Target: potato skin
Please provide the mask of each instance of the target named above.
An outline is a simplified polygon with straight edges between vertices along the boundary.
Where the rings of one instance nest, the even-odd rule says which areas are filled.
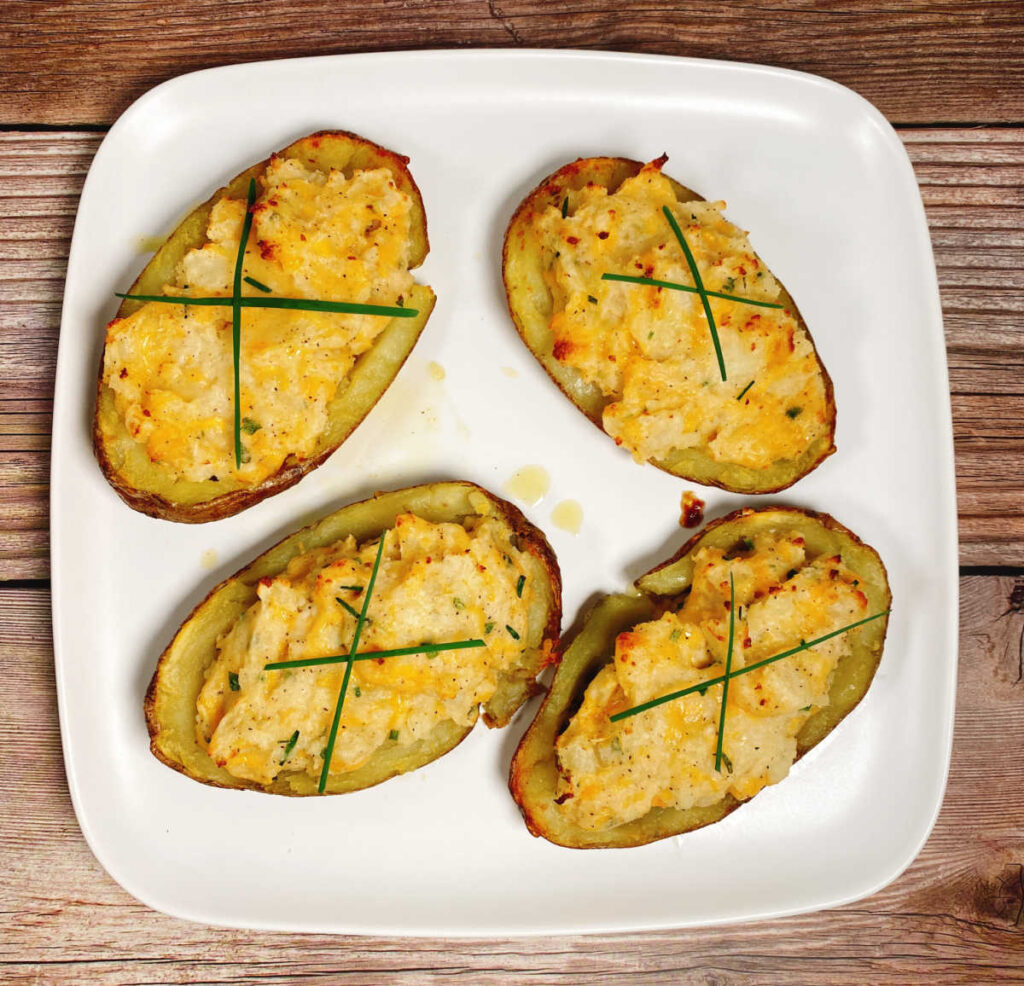
[[[228,517],[290,487],[329,458],[369,412],[397,374],[424,329],[436,299],[428,286],[414,285],[409,305],[420,310],[415,319],[392,319],[372,348],[358,359],[346,386],[330,404],[330,425],[313,454],[303,460],[288,456],[277,473],[256,484],[243,484],[229,478],[199,482],[177,480],[152,463],[127,432],[114,407],[112,391],[103,384],[103,355],[100,360],[92,433],[94,453],[107,480],[122,499],[134,509],[156,518],[186,523],[203,523]],[[400,188],[412,198],[412,269],[421,265],[429,250],[425,215],[419,190],[407,167],[408,159],[347,131],[322,131],[298,140],[280,152],[278,156],[300,158],[324,167],[334,167],[350,175],[353,170],[384,166],[392,171]],[[244,198],[250,180],[262,174],[269,163],[269,158],[243,171],[187,216],[154,255],[127,293],[159,294],[182,256],[205,241],[206,225],[214,204],[225,196]],[[123,318],[140,308],[143,303],[125,299],[116,316]]]
[[[549,323],[552,310],[552,298],[542,276],[542,253],[532,234],[534,216],[552,206],[559,207],[566,195],[593,183],[613,191],[643,168],[643,163],[625,158],[596,157],[576,159],[544,179],[520,204],[506,230],[503,247],[503,277],[509,313],[523,341],[567,398],[604,433],[602,411],[609,401],[596,385],[588,383],[576,370],[555,360]],[[689,481],[742,493],[769,493],[788,488],[836,451],[834,443],[836,408],[832,381],[815,349],[815,358],[823,379],[829,428],[826,436],[812,444],[801,456],[791,460],[780,460],[767,469],[753,469],[732,463],[720,463],[699,448],[676,450],[665,460],[648,460],[658,468]],[[813,338],[792,297],[781,283],[780,301],[791,310],[813,345]],[[701,195],[670,178],[678,202],[705,201]]]
[[[215,764],[195,738],[196,701],[206,670],[216,657],[216,640],[256,599],[256,586],[261,578],[281,572],[293,556],[352,534],[359,540],[379,536],[400,513],[411,512],[435,522],[462,522],[468,517],[485,512],[503,521],[513,531],[520,549],[534,556],[547,588],[524,637],[529,646],[522,665],[499,682],[497,693],[483,706],[482,716],[488,727],[505,727],[521,705],[540,689],[535,676],[557,658],[561,616],[561,579],[557,561],[544,535],[528,521],[516,507],[470,482],[441,482],[384,493],[344,507],[282,540],[215,588],[189,615],[161,656],[143,702],[152,753],[166,765],[204,784],[294,796],[317,795],[316,781],[304,773],[284,771],[268,786],[237,778]],[[455,747],[473,729],[448,721],[440,723],[424,740],[382,748],[360,769],[329,777],[326,794],[360,790],[429,763]]]
[[[675,555],[637,579],[635,593],[603,597],[586,617],[585,625],[566,650],[544,702],[516,750],[510,769],[509,788],[532,834],[569,848],[627,848],[678,835],[717,822],[745,803],[729,795],[712,805],[687,809],[654,808],[641,818],[603,831],[589,831],[571,824],[559,814],[554,802],[557,777],[554,743],[581,703],[585,689],[599,669],[612,660],[616,635],[639,623],[656,617],[666,603],[673,604],[689,588],[695,550],[705,544],[725,548],[737,545],[741,539],[772,526],[798,530],[816,552],[842,553],[845,564],[860,576],[872,613],[890,608],[891,597],[886,570],[877,553],[830,515],[786,507],[738,510],[714,522],[690,539]],[[851,655],[838,662],[830,690],[830,705],[809,718],[797,737],[797,760],[830,733],[860,701],[868,689],[881,658],[888,616],[862,627]]]

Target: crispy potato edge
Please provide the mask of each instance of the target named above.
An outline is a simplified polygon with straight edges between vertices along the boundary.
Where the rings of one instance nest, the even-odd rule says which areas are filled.
[[[566,194],[594,182],[614,192],[625,179],[636,175],[644,164],[627,158],[596,157],[578,159],[547,176],[518,206],[506,230],[502,251],[502,270],[508,311],[518,334],[558,388],[604,434],[600,415],[607,401],[596,387],[585,382],[579,373],[555,360],[546,315],[550,315],[551,299],[541,277],[540,254],[531,242],[531,218],[543,209],[560,204]],[[698,449],[679,450],[667,460],[648,460],[656,467],[685,480],[742,493],[774,493],[789,487],[816,468],[835,451],[836,408],[833,383],[823,363],[808,326],[788,290],[779,281],[783,303],[792,310],[810,341],[825,388],[828,433],[794,460],[783,460],[762,471],[727,463],[719,463]],[[701,195],[668,176],[679,202],[705,201]]]
[[[500,680],[498,690],[481,712],[489,726],[506,726],[518,708],[537,690],[536,675],[557,657],[561,617],[561,579],[557,560],[543,533],[528,522],[517,508],[475,484],[456,481],[423,485],[384,493],[345,506],[284,538],[216,587],[192,610],[160,657],[143,701],[152,754],[166,765],[204,784],[293,796],[316,795],[316,783],[305,773],[284,771],[269,786],[235,778],[212,761],[195,738],[195,703],[207,668],[216,656],[216,640],[256,598],[256,584],[264,577],[282,571],[293,556],[351,533],[361,540],[381,534],[399,513],[410,511],[433,520],[463,522],[472,516],[496,516],[510,528],[520,547],[534,558],[545,589],[530,616],[529,643],[522,664]],[[337,794],[364,789],[429,763],[453,749],[473,729],[448,721],[440,723],[427,737],[411,744],[388,744],[360,769],[330,778],[326,794]]]
[[[185,523],[204,523],[226,518],[292,486],[326,461],[360,424],[392,382],[413,349],[433,310],[435,297],[429,287],[416,284],[411,299],[421,312],[415,319],[392,319],[372,348],[358,359],[343,390],[330,402],[330,425],[312,455],[302,460],[289,455],[276,474],[253,486],[229,480],[193,482],[168,478],[159,467],[149,463],[140,447],[130,438],[113,405],[113,392],[103,384],[104,351],[100,358],[92,432],[93,451],[105,477],[118,495],[132,508],[155,518]],[[301,157],[325,167],[336,166],[339,170],[387,166],[413,202],[413,253],[410,269],[420,266],[430,248],[421,194],[407,166],[408,158],[346,131],[320,131],[294,142],[274,156]],[[181,256],[204,242],[207,220],[214,204],[226,195],[243,196],[250,179],[260,176],[270,162],[269,158],[243,171],[186,216],[152,257],[127,293],[159,293]],[[141,307],[140,303],[124,299],[115,318],[122,318]]]
[[[638,578],[634,593],[603,597],[587,615],[583,627],[567,647],[546,698],[514,754],[509,774],[509,788],[531,833],[567,848],[630,848],[711,825],[745,804],[730,795],[712,805],[684,810],[656,808],[643,817],[605,831],[591,832],[570,824],[558,814],[554,801],[557,769],[553,744],[581,702],[584,690],[598,670],[613,658],[615,636],[656,614],[656,600],[679,596],[688,589],[694,552],[706,541],[721,547],[734,545],[759,525],[797,525],[801,532],[815,532],[815,544],[825,551],[840,545],[846,563],[863,578],[870,599],[880,610],[891,608],[891,596],[886,569],[877,552],[830,515],[791,507],[768,507],[759,509],[741,508],[714,522],[688,540],[677,553]],[[885,617],[861,629],[852,654],[837,665],[830,691],[830,706],[808,719],[798,736],[797,761],[838,726],[866,695],[882,656],[889,617]]]

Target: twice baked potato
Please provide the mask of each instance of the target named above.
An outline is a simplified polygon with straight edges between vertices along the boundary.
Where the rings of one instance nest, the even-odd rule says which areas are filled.
[[[520,336],[550,376],[577,408],[635,457],[690,481],[747,493],[773,492],[793,484],[834,451],[835,407],[832,384],[793,299],[756,254],[743,232],[723,217],[724,202],[712,203],[662,173],[665,157],[646,165],[620,158],[580,158],[549,176],[520,204],[508,227],[503,246],[503,274],[509,310]],[[698,279],[708,295],[695,290]]]
[[[786,508],[737,511],[707,526],[672,558],[637,580],[635,593],[603,597],[564,654],[550,690],[511,762],[510,789],[533,835],[573,848],[631,847],[715,823],[767,785],[784,779],[792,763],[831,732],[865,695],[881,657],[891,599],[885,568],[876,552],[830,516]],[[656,699],[686,693],[658,704]]]
[[[94,451],[107,480],[130,506],[151,516],[188,523],[224,518],[289,487],[326,460],[351,433],[391,383],[422,332],[435,302],[431,289],[413,282],[410,271],[421,264],[429,249],[421,196],[403,157],[355,135],[341,131],[314,133],[244,171],[188,216],[157,251],[128,292],[132,295],[230,299],[251,181],[257,183],[240,287],[246,302],[287,298],[401,308],[418,313],[412,317],[255,307],[242,308],[239,368],[240,446],[236,449],[232,308],[124,300],[106,335],[93,428]]]
[[[422,766],[452,749],[470,732],[480,713],[489,726],[503,727],[537,687],[536,675],[556,657],[561,614],[561,588],[558,564],[544,536],[515,507],[469,482],[445,482],[390,492],[345,507],[280,542],[214,589],[187,619],[160,658],[144,703],[153,754],[166,764],[205,784],[288,795],[326,793],[353,792]],[[347,657],[355,635],[359,650],[346,680],[346,659],[323,664],[323,657]],[[268,664],[313,659],[314,666],[267,669]]]

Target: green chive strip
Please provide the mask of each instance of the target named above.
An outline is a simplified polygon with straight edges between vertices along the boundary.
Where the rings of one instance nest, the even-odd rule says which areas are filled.
[[[853,623],[808,642],[803,642],[797,647],[731,672],[728,677],[735,678],[813,647],[827,640],[840,635],[860,626],[888,615],[891,611],[885,610]],[[698,692],[703,693],[710,687],[723,683],[726,679],[720,676],[672,693],[667,694],[610,716],[610,721],[618,721],[638,714],[656,706]]]
[[[514,628],[509,625],[506,625],[506,629],[509,634],[516,640],[520,640],[520,635]]]
[[[264,298],[253,296],[240,296],[238,300],[238,307],[246,308],[283,309],[348,314],[362,314],[404,318],[414,318],[420,313],[417,309],[297,298]],[[115,293],[118,298],[147,302],[215,307],[233,307],[233,299],[229,297],[200,297],[161,295],[144,295]]]
[[[250,285],[265,293],[271,293],[272,289],[261,282],[249,276],[245,276],[243,280]]]
[[[283,765],[293,750],[298,740],[300,734],[296,729],[284,747],[282,759],[280,762]]]
[[[520,575],[517,581],[516,590],[517,597],[521,598],[526,579],[526,575]]]
[[[728,692],[733,653],[735,622],[735,603],[734,580],[732,572],[730,570],[730,597],[728,642],[719,724],[716,752],[715,767],[716,772],[720,772],[723,755],[723,742]]]
[[[756,380],[751,380],[743,389],[737,397],[736,399],[737,401],[741,400],[754,384]]]
[[[726,368],[716,327],[706,291],[694,258],[679,226],[674,216],[668,206],[663,206],[663,211],[684,253],[703,305],[716,354],[723,383],[727,379]]]
[[[616,281],[650,286],[661,287],[684,292],[698,294],[702,293],[696,288],[675,282],[659,280],[651,278],[611,273],[603,273],[602,280]],[[705,290],[706,296],[747,304],[752,306],[776,309],[783,309],[783,304],[765,302],[741,297],[725,293]]]
[[[338,589],[359,593],[363,591],[365,587],[360,585],[340,585]]]
[[[240,381],[241,283],[245,251],[252,223],[252,207],[255,201],[256,193],[255,179],[250,179],[247,201],[247,206],[237,254],[233,282],[233,292],[230,302],[232,309],[233,370],[234,376],[234,440],[236,469],[240,468],[242,462]]]
[[[388,531],[384,531],[381,535],[379,546],[361,611],[356,626],[350,651],[347,658],[345,671],[335,710],[327,745],[324,754],[324,761],[318,786],[318,793],[323,793],[325,789],[335,746],[342,709],[349,684],[354,661],[378,571]]]
[[[451,643],[435,644],[424,644],[387,650],[362,652],[354,655],[351,660],[357,661],[382,659],[392,657],[434,653],[486,646],[484,641],[477,639],[470,639]],[[270,663],[264,665],[264,670],[281,670],[295,668],[331,665],[349,661],[349,654],[323,656],[322,657]]]
[[[336,597],[336,601],[351,615],[358,620],[360,617],[360,613],[352,606],[344,600],[339,597]]]
[[[568,214],[569,200],[567,195],[563,200],[561,207],[561,215],[563,219],[567,217]]]

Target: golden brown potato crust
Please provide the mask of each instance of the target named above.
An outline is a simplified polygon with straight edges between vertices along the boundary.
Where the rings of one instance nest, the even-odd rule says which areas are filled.
[[[316,782],[304,773],[284,771],[269,786],[239,779],[216,765],[197,741],[195,731],[196,703],[206,671],[217,655],[216,640],[257,600],[256,587],[261,578],[277,575],[297,555],[353,534],[359,542],[375,537],[393,525],[396,515],[409,512],[433,522],[463,522],[484,512],[504,522],[513,533],[518,547],[533,556],[545,578],[544,590],[531,612],[521,665],[502,677],[495,695],[482,707],[482,717],[489,727],[505,727],[522,704],[540,689],[535,678],[545,666],[557,659],[561,614],[561,580],[557,560],[545,537],[513,505],[469,482],[444,482],[377,494],[371,499],[350,504],[282,540],[211,591],[183,623],[160,658],[145,697],[144,708],[153,754],[167,765],[202,783],[220,787],[243,788],[285,795],[317,795]],[[329,777],[326,793],[335,794],[362,789],[422,766],[454,748],[473,729],[450,721],[439,724],[428,737],[410,744],[396,744],[381,749],[360,769]]]
[[[134,509],[153,517],[187,523],[201,523],[225,518],[291,486],[326,461],[366,416],[397,374],[424,329],[436,297],[426,286],[414,285],[409,304],[421,313],[414,319],[393,319],[371,349],[362,355],[329,407],[330,425],[311,456],[301,459],[290,455],[275,474],[256,484],[245,484],[230,478],[198,482],[176,479],[166,470],[152,463],[128,433],[115,408],[112,391],[103,383],[103,357],[100,362],[92,433],[94,451],[102,471],[119,496]],[[407,158],[346,131],[322,131],[298,140],[279,153],[279,157],[298,158],[324,169],[333,168],[350,176],[356,170],[384,167],[392,172],[400,189],[412,199],[412,268],[420,266],[430,249],[421,194],[409,171]],[[205,243],[207,223],[214,205],[224,197],[245,198],[250,180],[261,176],[269,163],[269,158],[245,170],[188,215],[155,254],[127,293],[160,294],[183,255]],[[140,308],[143,303],[125,299],[116,316],[123,318]]]
[[[603,597],[588,615],[583,628],[564,653],[548,695],[518,747],[511,765],[509,786],[531,833],[570,848],[623,848],[641,845],[715,823],[744,803],[729,795],[712,805],[687,809],[655,808],[639,819],[602,831],[587,831],[565,820],[554,801],[558,774],[554,743],[580,705],[587,686],[601,668],[613,659],[616,635],[654,617],[666,603],[673,604],[689,590],[696,548],[707,545],[727,550],[763,531],[775,529],[799,532],[806,539],[809,555],[841,554],[847,567],[859,575],[872,613],[887,610],[892,602],[886,570],[877,552],[829,515],[786,507],[740,509],[708,525],[673,556],[637,580],[637,593]],[[852,653],[840,661],[831,679],[830,704],[809,718],[797,737],[797,760],[830,733],[861,700],[870,685],[881,658],[888,620],[886,616],[862,627],[852,643]]]
[[[641,170],[643,163],[623,158],[600,157],[576,159],[544,179],[520,204],[506,230],[503,248],[503,277],[509,312],[521,338],[554,382],[582,413],[603,431],[602,411],[611,398],[605,397],[597,386],[586,381],[576,369],[555,359],[550,324],[553,300],[543,278],[543,253],[534,229],[536,217],[551,207],[560,207],[566,196],[591,184],[603,186],[611,193]],[[823,380],[828,421],[827,434],[813,443],[797,458],[776,461],[769,469],[754,469],[713,459],[705,448],[677,449],[666,459],[650,461],[657,467],[684,479],[737,492],[754,493],[776,492],[789,486],[817,467],[825,458],[835,452],[834,440],[836,411],[832,382],[815,349],[815,358]],[[792,297],[780,282],[782,304],[793,313],[814,348],[812,336]],[[679,202],[704,201],[701,195],[669,178]]]

